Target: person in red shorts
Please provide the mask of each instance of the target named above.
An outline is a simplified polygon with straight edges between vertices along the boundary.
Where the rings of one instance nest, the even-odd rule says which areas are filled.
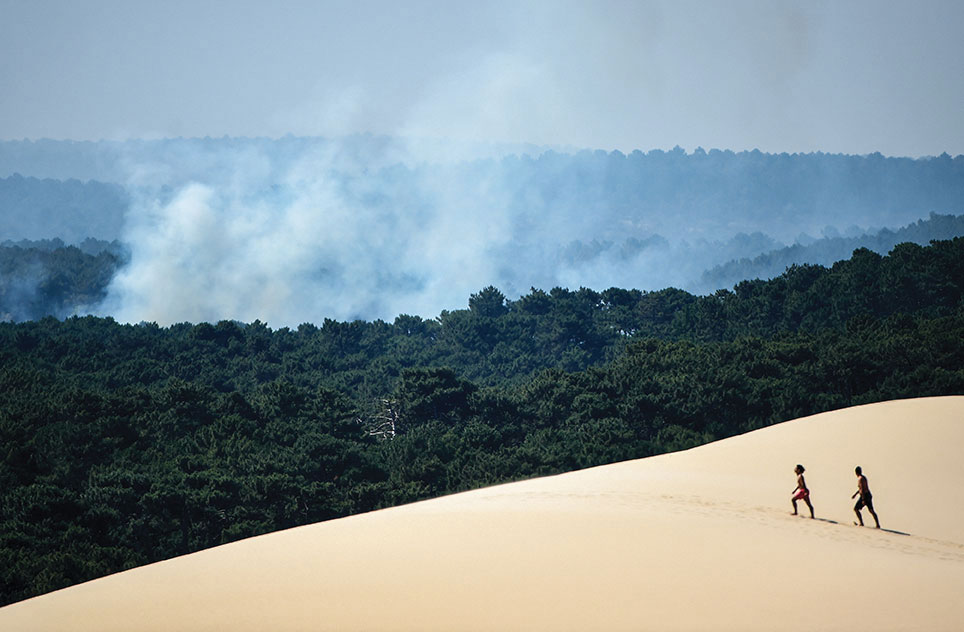
[[[804,500],[810,511],[812,520],[814,517],[814,510],[809,498],[810,494],[809,489],[807,488],[803,474],[805,469],[802,465],[797,464],[793,471],[797,474],[797,486],[793,491],[792,500],[793,510],[792,515],[797,515],[797,500]]]
[[[874,510],[872,496],[867,479],[862,473],[862,468],[858,465],[854,470],[858,480],[858,490],[852,495],[852,499],[859,494],[860,497],[854,507],[854,509],[859,521],[859,526],[864,526],[862,515],[860,510],[864,507],[868,509],[874,519],[876,524],[876,528],[880,529],[880,525],[878,517]]]

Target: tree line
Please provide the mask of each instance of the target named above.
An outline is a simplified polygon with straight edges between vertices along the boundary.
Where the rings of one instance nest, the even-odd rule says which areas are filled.
[[[76,245],[68,245],[59,239],[0,243],[0,321],[17,321],[36,320],[46,316],[63,318],[94,307],[105,299],[110,281],[128,258],[127,250],[117,241],[107,242],[88,238]]]
[[[713,238],[721,234],[765,232],[787,244],[800,231],[818,231],[828,224],[845,231],[849,225],[900,226],[931,213],[960,213],[964,203],[964,157],[945,154],[917,159],[868,155],[766,153],[758,151],[702,150],[601,151],[558,152],[538,147],[492,148],[464,152],[473,159],[442,160],[452,147],[413,156],[404,138],[356,136],[344,138],[196,138],[87,142],[42,140],[0,141],[0,234],[13,239],[59,236],[71,242],[90,236],[111,240],[119,236],[123,216],[132,201],[151,189],[151,198],[163,201],[189,182],[225,183],[225,165],[235,156],[258,156],[267,172],[266,186],[284,186],[288,175],[310,169],[314,176],[328,178],[349,190],[363,182],[364,196],[347,196],[360,207],[381,207],[385,201],[417,210],[430,202],[437,189],[426,184],[444,182],[445,190],[460,192],[460,197],[485,199],[495,190],[492,202],[510,208],[516,231],[530,241],[565,244],[574,239],[620,240],[628,236],[642,240],[656,233],[674,242],[683,234]],[[340,159],[335,165],[318,166],[317,156],[336,153]]]

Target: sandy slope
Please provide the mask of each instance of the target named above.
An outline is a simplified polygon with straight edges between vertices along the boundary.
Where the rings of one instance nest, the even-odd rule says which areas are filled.
[[[0,609],[0,631],[251,630],[853,630],[964,630],[964,462],[957,453],[964,444],[964,396],[875,404],[801,419],[685,452],[491,488],[263,536],[122,573]],[[884,530],[854,527],[852,508],[856,464],[865,468]],[[788,516],[796,462],[805,464],[818,520]]]

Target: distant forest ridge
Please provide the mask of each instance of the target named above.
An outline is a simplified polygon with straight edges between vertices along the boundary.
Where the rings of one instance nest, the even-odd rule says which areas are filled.
[[[817,233],[829,224],[844,233],[853,225],[869,229],[903,225],[932,213],[964,213],[964,155],[915,159],[831,154],[770,154],[754,151],[656,150],[626,154],[599,150],[564,153],[537,147],[516,147],[522,151],[500,156],[498,147],[473,152],[487,157],[453,162],[450,156],[474,154],[408,147],[401,139],[359,136],[340,140],[288,137],[277,139],[175,139],[118,142],[0,141],[0,239],[38,239],[58,237],[72,243],[88,237],[110,240],[120,237],[121,217],[131,202],[130,194],[148,191],[159,199],[190,182],[225,186],[237,175],[251,176],[265,188],[291,186],[293,173],[347,183],[365,181],[364,196],[345,191],[348,203],[369,207],[385,203],[418,207],[439,182],[511,211],[514,233],[528,239],[554,240],[564,244],[574,239],[648,238],[655,232],[669,239],[729,236],[760,231],[788,245],[801,233]],[[75,229],[81,218],[90,228],[84,234]]]
[[[98,313],[98,305],[106,297],[110,281],[129,259],[128,249],[118,241],[108,242],[88,238],[76,246],[66,244],[60,239],[36,241],[0,242],[0,321],[15,322],[37,320],[50,316],[62,319],[72,316]],[[885,256],[901,243],[912,243],[920,246],[964,236],[964,215],[956,216],[931,214],[929,218],[895,230],[884,229],[874,234],[857,237],[827,237],[769,252],[753,259],[733,260],[704,273],[705,294],[709,295],[719,289],[731,289],[743,282],[779,277],[792,268],[809,265],[828,266],[851,257],[855,251],[864,249]],[[612,247],[612,243],[581,245],[583,254],[595,247]],[[673,290],[694,298],[686,292]],[[532,292],[543,292],[534,288]]]
[[[79,244],[89,238],[111,241],[120,238],[124,219],[130,205],[130,196],[122,186],[93,180],[82,182],[76,179],[61,180],[26,177],[16,174],[0,180],[0,242],[27,240],[61,239],[71,244]]]
[[[391,319],[400,312],[428,317],[460,305],[476,288],[493,285],[514,299],[534,288],[634,288],[650,291],[673,287],[697,294],[710,293],[748,278],[771,278],[792,263],[832,263],[860,246],[885,252],[905,236],[880,234],[927,218],[964,215],[964,156],[918,159],[844,155],[711,151],[562,152],[540,148],[488,148],[459,152],[443,145],[414,147],[399,139],[363,136],[337,140],[287,137],[280,139],[180,139],[110,143],[0,142],[0,174],[18,172],[0,179],[0,241],[60,239],[70,245],[89,239],[124,242],[131,255],[123,283],[115,285],[108,298],[113,313],[126,320],[264,320],[291,326],[328,317],[343,320]],[[930,235],[905,237],[919,243],[960,234],[952,225]],[[169,295],[157,306],[157,286],[168,282]],[[71,176],[80,179],[38,179],[35,175]],[[17,281],[17,293],[28,294],[30,288]]]
[[[854,250],[864,248],[882,254],[889,253],[897,244],[908,242],[925,245],[934,240],[943,240],[964,235],[964,215],[938,215],[932,213],[928,219],[923,219],[895,230],[885,228],[875,233],[856,236],[830,236],[770,251],[752,258],[733,260],[704,272],[701,280],[704,288],[729,288],[744,280],[755,279],[770,279],[780,275],[790,266],[804,264],[814,264],[827,266],[849,257]]]
[[[0,140],[0,178],[16,173],[41,178],[95,180],[122,182],[129,174],[128,165],[151,161],[173,163],[187,155],[214,155],[229,152],[257,152],[264,155],[285,156],[292,160],[311,152],[335,148],[356,160],[381,165],[410,161],[423,162],[461,161],[501,157],[509,155],[538,157],[544,154],[576,155],[581,154],[624,156],[623,152],[589,148],[563,147],[518,143],[495,143],[416,139],[365,134],[342,137],[305,137],[289,135],[277,138],[262,137],[176,138],[85,141],[46,139]],[[712,157],[770,156],[789,159],[881,160],[908,162],[929,162],[933,160],[961,161],[964,157],[944,154],[917,158],[882,155],[878,152],[866,155],[830,154],[824,152],[771,154],[755,150],[739,151],[696,148],[689,152],[678,146],[669,151],[655,148],[630,152],[629,157],[687,156],[697,159]]]

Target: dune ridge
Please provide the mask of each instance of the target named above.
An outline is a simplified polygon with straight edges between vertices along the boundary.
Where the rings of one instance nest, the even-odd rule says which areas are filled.
[[[873,404],[806,417],[686,451],[478,490],[261,536],[120,573],[0,608],[0,631],[281,630],[841,630],[857,626],[881,630],[957,630],[964,620],[964,486],[964,463],[958,453],[964,442],[964,395]],[[851,494],[856,490],[855,465],[867,474],[883,529],[854,527]],[[817,519],[789,515],[795,463],[804,463]]]

